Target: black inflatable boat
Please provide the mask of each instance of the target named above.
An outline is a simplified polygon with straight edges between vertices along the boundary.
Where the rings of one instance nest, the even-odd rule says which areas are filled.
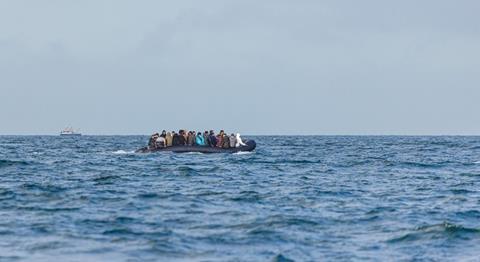
[[[136,152],[139,153],[165,152],[186,153],[190,152],[209,153],[227,153],[248,152],[253,151],[256,147],[256,142],[253,140],[249,140],[244,143],[247,145],[234,148],[223,148],[203,146],[177,146],[157,148],[151,148],[145,147],[137,150]]]

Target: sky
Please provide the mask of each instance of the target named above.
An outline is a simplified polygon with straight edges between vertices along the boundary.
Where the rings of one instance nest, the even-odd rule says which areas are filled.
[[[374,0],[261,0],[188,0],[182,1],[134,0],[0,0],[0,134],[56,134],[67,126],[72,126],[87,134],[147,134],[164,129],[224,130],[259,135],[277,134],[326,135],[480,135],[480,35],[480,0],[412,0],[396,1]]]

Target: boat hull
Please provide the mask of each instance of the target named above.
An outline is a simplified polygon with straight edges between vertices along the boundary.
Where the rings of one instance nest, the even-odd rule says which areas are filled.
[[[74,137],[82,136],[82,134],[78,133],[74,133],[72,134],[60,134],[60,136],[68,137],[66,136],[71,137],[73,136]]]
[[[242,146],[234,148],[223,148],[204,146],[177,146],[158,148],[151,148],[145,147],[137,150],[136,153],[143,153],[164,152],[187,153],[191,152],[206,153],[229,153],[248,152],[252,151],[256,148],[256,144],[254,140],[250,140],[245,142],[246,146]]]

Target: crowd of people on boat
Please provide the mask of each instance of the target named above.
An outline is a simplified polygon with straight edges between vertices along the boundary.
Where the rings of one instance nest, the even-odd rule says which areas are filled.
[[[166,132],[164,129],[161,134],[157,133],[151,135],[148,145],[150,149],[175,146],[203,146],[223,148],[225,149],[238,147],[247,145],[242,141],[240,134],[233,134],[229,135],[222,130],[217,134],[212,130],[202,132],[179,130],[179,132],[171,131],[173,132]]]

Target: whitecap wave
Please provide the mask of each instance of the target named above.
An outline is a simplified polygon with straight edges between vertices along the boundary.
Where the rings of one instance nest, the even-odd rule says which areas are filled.
[[[200,152],[187,152],[182,154],[186,155],[204,155],[204,153]]]
[[[119,155],[129,154],[133,154],[136,152],[134,151],[128,151],[122,150],[118,150],[111,153]]]
[[[252,151],[241,151],[239,152],[233,153],[233,155],[247,155],[255,153]]]

